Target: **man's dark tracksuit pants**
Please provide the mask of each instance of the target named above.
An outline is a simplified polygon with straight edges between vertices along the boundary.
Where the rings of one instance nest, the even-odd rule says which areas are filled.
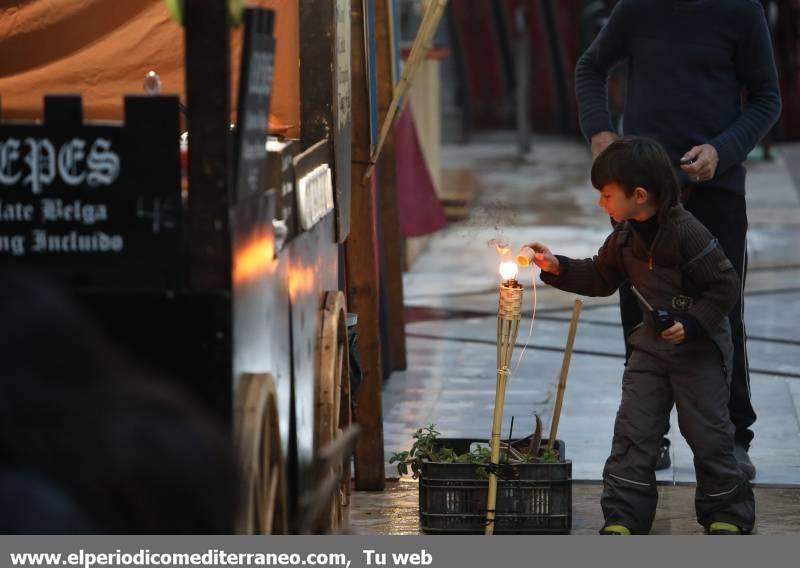
[[[730,421],[727,407],[730,374],[723,364],[720,351],[707,335],[677,346],[670,345],[659,338],[653,327],[642,325],[629,337],[633,350],[623,377],[622,398],[616,419],[611,453],[603,473],[604,487],[601,502],[606,525],[623,525],[636,534],[648,534],[654,518],[658,499],[654,468],[663,433],[668,426],[673,400],[677,406],[680,430],[693,451],[697,481],[695,505],[698,522],[705,527],[716,521],[730,522],[749,533],[755,522],[754,499],[751,487],[738,466],[734,455],[733,426]]]
[[[694,186],[685,205],[687,210],[700,220],[718,240],[742,281],[742,293],[744,288],[747,267],[746,244],[746,235],[748,224],[744,196],[703,186]],[[746,349],[743,315],[743,292],[729,315],[734,351],[729,411],[731,420],[735,427],[735,441],[748,449],[753,436],[750,426],[756,421],[756,415],[751,403],[749,370]],[[626,283],[619,291],[622,323],[625,337],[642,321],[641,308]],[[630,354],[630,348],[626,340],[626,354]]]

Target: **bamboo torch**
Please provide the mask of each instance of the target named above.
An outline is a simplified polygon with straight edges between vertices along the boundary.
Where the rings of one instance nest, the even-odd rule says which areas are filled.
[[[499,304],[497,324],[497,376],[496,395],[492,427],[491,442],[491,464],[499,465],[500,455],[500,442],[505,392],[509,375],[509,369],[516,340],[521,316],[523,289],[515,278],[517,271],[517,264],[513,262],[502,262],[500,268],[501,274],[504,279],[499,288]],[[490,467],[487,507],[486,525],[485,534],[491,536],[494,532],[496,499],[497,495],[497,475]]]
[[[569,331],[560,374],[553,416],[548,441],[548,449],[552,450],[554,448],[565,390],[577,326],[582,306],[582,299],[576,298],[573,309]]]

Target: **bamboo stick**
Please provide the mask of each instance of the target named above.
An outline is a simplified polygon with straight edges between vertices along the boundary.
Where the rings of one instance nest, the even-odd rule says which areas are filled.
[[[393,125],[395,116],[398,114],[406,100],[406,94],[410,87],[414,76],[420,64],[424,59],[427,53],[435,31],[446,7],[447,0],[430,0],[421,24],[399,82],[396,88],[394,96],[382,124],[378,143],[373,149],[370,161],[362,180],[365,184],[370,177],[386,139]]]
[[[490,443],[491,449],[490,464],[498,464],[500,460],[500,442],[505,394],[509,375],[509,371],[521,317],[522,297],[523,289],[514,280],[513,284],[504,284],[500,286],[500,303],[498,311],[497,350],[497,377],[496,394]],[[488,487],[485,535],[494,535],[494,523],[496,516],[497,478],[496,474],[490,471]]]
[[[548,442],[548,449],[552,451],[555,443],[568,374],[578,322],[582,306],[582,299],[576,298],[573,309],[564,356],[562,363],[553,415]]]

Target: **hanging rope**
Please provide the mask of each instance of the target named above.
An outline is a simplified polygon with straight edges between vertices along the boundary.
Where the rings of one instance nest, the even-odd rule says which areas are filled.
[[[510,373],[511,376],[517,371],[532,337],[537,306],[537,294],[536,275],[535,271],[531,268],[533,291],[533,308],[528,336],[527,336],[523,347],[519,354],[517,362],[514,368]]]

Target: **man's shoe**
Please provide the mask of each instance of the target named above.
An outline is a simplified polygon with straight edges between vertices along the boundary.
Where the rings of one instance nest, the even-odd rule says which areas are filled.
[[[733,524],[725,522],[712,522],[708,528],[708,534],[713,535],[741,535],[742,533],[739,527]]]
[[[736,444],[734,450],[736,460],[740,469],[745,475],[748,480],[751,481],[756,477],[756,469],[749,457],[748,451],[742,444]]]
[[[658,471],[670,468],[671,467],[670,444],[670,440],[666,438],[662,438],[661,444],[659,448],[654,469]]]
[[[600,535],[630,536],[631,534],[629,529],[621,525],[607,525],[600,530]]]

